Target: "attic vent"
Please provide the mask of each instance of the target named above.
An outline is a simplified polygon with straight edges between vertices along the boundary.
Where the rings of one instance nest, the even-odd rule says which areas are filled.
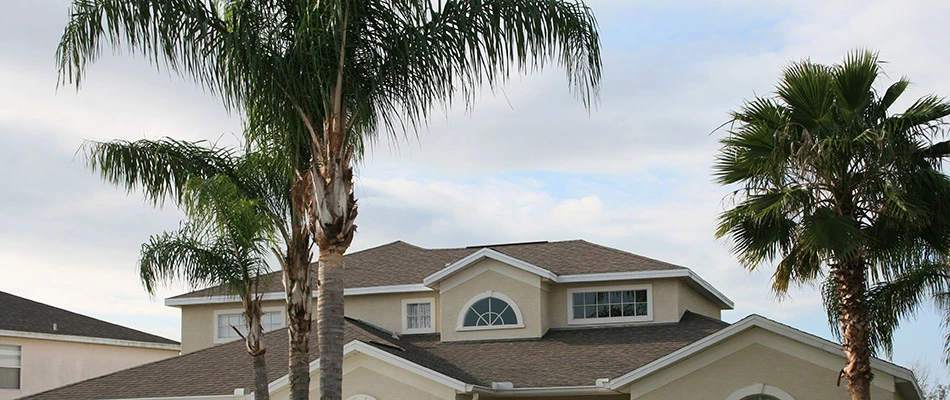
[[[497,390],[513,390],[514,386],[512,382],[492,382],[492,389]]]
[[[521,242],[509,243],[491,244],[470,246],[465,247],[468,249],[474,249],[483,248],[498,247],[509,246],[522,245],[541,244],[550,243],[547,241],[533,241],[531,242]]]

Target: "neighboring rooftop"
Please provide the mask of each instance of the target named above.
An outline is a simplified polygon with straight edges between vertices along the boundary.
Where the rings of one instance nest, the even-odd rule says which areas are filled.
[[[0,331],[9,331],[53,335],[74,336],[173,345],[180,345],[175,341],[104,321],[20,297],[4,292],[0,292]]]
[[[488,248],[545,269],[557,275],[591,274],[600,273],[643,271],[682,270],[687,268],[581,240],[568,241],[498,244],[460,248],[426,249],[400,241],[345,255],[345,283],[347,288],[416,284],[421,284],[424,278],[467,256],[484,248]],[[228,294],[219,288],[209,288],[176,296],[171,299],[212,296]],[[279,271],[271,274],[266,292],[283,292]],[[312,277],[316,280],[316,263]]]
[[[539,387],[573,385],[591,385],[599,378],[616,378],[726,327],[726,323],[686,311],[679,323],[605,328],[580,328],[552,329],[541,339],[441,343],[436,335],[408,335],[396,340],[391,334],[357,320],[347,319],[345,329],[345,343],[357,340],[414,363],[469,384],[488,386],[494,381],[512,381],[516,387]],[[242,388],[249,394],[253,389],[252,363],[242,340],[163,360],[23,398],[21,400],[61,400],[96,398],[133,398],[214,395],[229,395]],[[286,328],[265,334],[266,358],[269,381],[275,380],[288,373]],[[311,361],[320,357],[314,330],[309,355]],[[501,359],[518,359],[519,363],[497,363]]]

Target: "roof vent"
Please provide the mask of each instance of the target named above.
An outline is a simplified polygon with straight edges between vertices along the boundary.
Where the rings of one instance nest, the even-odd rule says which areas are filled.
[[[52,325],[52,329],[54,332],[58,331],[58,324],[54,322]]]
[[[607,378],[599,378],[595,380],[595,386],[600,387],[606,387],[610,380]]]
[[[236,388],[234,391],[234,395],[237,396],[246,394],[245,393],[245,389],[243,388]]]
[[[514,386],[512,382],[492,382],[492,389],[495,390],[513,390]]]

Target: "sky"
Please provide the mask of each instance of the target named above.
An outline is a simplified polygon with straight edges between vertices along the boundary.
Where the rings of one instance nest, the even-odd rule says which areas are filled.
[[[358,169],[356,192],[359,204],[358,231],[350,252],[401,240],[423,247],[451,247],[510,242],[582,239],[691,268],[734,301],[735,309],[722,314],[731,323],[754,312],[826,338],[832,337],[815,287],[797,287],[781,300],[769,291],[771,265],[751,271],[741,268],[730,251],[731,242],[714,238],[716,216],[729,206],[728,189],[714,184],[711,168],[726,130],[718,129],[745,100],[771,94],[783,66],[805,58],[828,64],[837,62],[852,48],[875,49],[886,62],[884,84],[906,75],[913,83],[894,112],[925,94],[950,95],[950,54],[945,44],[950,1],[689,1],[589,0],[601,28],[604,76],[597,106],[588,111],[570,94],[563,70],[553,68],[526,76],[515,76],[502,88],[481,91],[473,107],[437,112],[423,131],[377,142]],[[102,182],[75,155],[84,140],[179,138],[237,144],[241,131],[241,117],[229,114],[219,101],[184,78],[157,69],[140,57],[106,51],[90,68],[81,88],[57,87],[55,49],[69,15],[67,0],[0,0],[0,278],[0,290],[173,339],[180,339],[180,311],[163,305],[163,299],[190,290],[173,284],[150,297],[135,274],[139,247],[150,235],[177,228],[182,215],[172,207],[155,209],[137,193],[130,194]],[[949,369],[940,362],[943,342],[940,313],[927,307],[897,332],[893,361],[903,365],[921,363],[938,379],[947,382]]]

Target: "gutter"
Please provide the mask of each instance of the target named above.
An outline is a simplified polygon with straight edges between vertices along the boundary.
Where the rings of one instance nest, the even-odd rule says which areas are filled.
[[[484,394],[499,397],[531,397],[554,396],[572,396],[595,395],[611,395],[622,394],[619,392],[611,390],[605,387],[606,382],[602,385],[576,386],[536,387],[515,388],[513,387],[501,388],[506,385],[498,385],[498,383],[493,383],[493,387],[489,387],[478,385],[466,385],[466,393],[472,393],[475,395]]]

